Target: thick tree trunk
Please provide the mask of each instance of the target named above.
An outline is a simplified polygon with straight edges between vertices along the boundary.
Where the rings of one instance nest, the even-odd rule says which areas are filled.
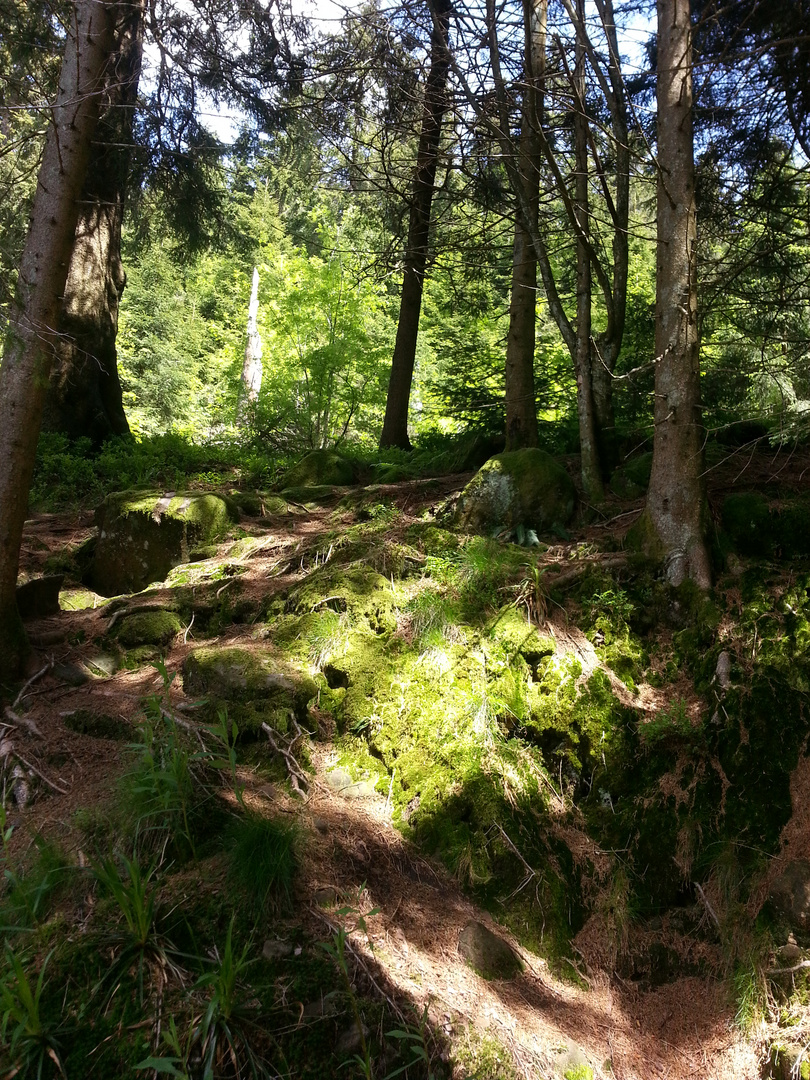
[[[408,431],[408,413],[413,375],[424,279],[427,262],[432,203],[442,122],[447,106],[446,89],[449,61],[446,45],[450,13],[450,0],[437,0],[430,58],[411,204],[399,319],[389,384],[385,417],[379,447],[398,447],[410,450]]]
[[[73,437],[88,436],[97,446],[112,435],[128,433],[117,366],[116,342],[119,306],[126,280],[120,256],[123,210],[130,162],[133,122],[143,51],[144,0],[113,5],[116,20],[113,59],[108,69],[102,108],[82,196],[60,322],[61,331],[43,417],[43,429],[63,432]]]
[[[509,330],[507,339],[505,408],[506,412],[506,450],[537,446],[539,442],[535,398],[534,369],[537,292],[537,258],[531,230],[527,229],[518,212],[515,225]],[[542,112],[542,98],[546,46],[547,0],[524,0],[524,84],[519,149],[519,172],[525,194],[525,204],[532,216],[533,225],[536,232],[539,198],[541,149],[539,134]]]
[[[112,49],[114,5],[93,0],[76,0],[69,28],[56,102],[48,131],[26,243],[21,260],[14,305],[10,314],[0,375],[0,681],[18,674],[26,653],[26,641],[17,609],[15,593],[21,541],[46,389],[59,336],[57,326],[79,211],[79,204],[100,109],[105,73]]]
[[[711,585],[711,572],[706,540],[707,508],[703,479],[703,432],[700,397],[696,273],[696,216],[693,138],[690,0],[658,0],[658,141],[656,355],[653,462],[646,508],[650,536],[648,547],[663,558],[667,580],[676,585],[689,578],[705,589]]]

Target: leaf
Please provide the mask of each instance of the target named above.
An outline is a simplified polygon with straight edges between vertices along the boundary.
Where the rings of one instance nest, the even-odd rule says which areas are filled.
[[[144,1070],[151,1069],[160,1074],[178,1077],[185,1078],[186,1074],[178,1070],[174,1063],[181,1059],[173,1058],[161,1058],[149,1057],[134,1066],[136,1070]]]

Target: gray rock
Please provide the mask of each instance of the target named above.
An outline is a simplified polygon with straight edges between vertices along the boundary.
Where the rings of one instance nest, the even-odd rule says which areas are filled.
[[[343,1057],[356,1052],[362,1048],[363,1042],[369,1035],[369,1029],[363,1024],[361,1029],[355,1020],[351,1026],[340,1035],[335,1046],[335,1052],[338,1057]]]
[[[55,678],[62,682],[72,686],[79,686],[83,685],[89,681],[89,674],[77,664],[64,663],[55,665],[53,669],[53,674]]]
[[[792,929],[806,933],[810,930],[810,861],[802,858],[791,861],[778,879],[773,884],[770,898],[773,905],[787,920]]]
[[[229,499],[209,493],[189,493],[184,495],[135,492],[124,492],[108,496],[96,512],[99,534],[88,582],[100,595],[109,596],[140,591],[152,582],[163,581],[173,567],[189,561],[190,550],[220,538],[239,517],[238,509]]]
[[[511,979],[522,971],[524,965],[509,944],[478,921],[470,921],[459,934],[458,948],[460,954],[474,971],[485,979]]]
[[[269,939],[264,942],[262,950],[262,956],[266,959],[270,961],[286,958],[293,955],[294,947],[292,943],[279,939]]]
[[[721,690],[725,691],[729,689],[731,685],[731,658],[729,653],[724,650],[719,654],[716,667],[715,676],[718,685]]]
[[[542,532],[562,528],[570,522],[575,512],[577,499],[575,486],[565,469],[548,454],[538,449],[528,449],[501,454],[492,458],[483,466],[462,492],[455,514],[455,523],[466,530],[486,535],[520,528]]]

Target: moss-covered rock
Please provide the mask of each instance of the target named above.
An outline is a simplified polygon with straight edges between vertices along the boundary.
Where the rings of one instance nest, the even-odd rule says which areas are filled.
[[[341,567],[328,566],[309,575],[303,583],[290,592],[286,606],[286,612],[301,615],[311,613],[323,607],[335,612],[346,614],[352,626],[369,629],[376,634],[389,633],[396,629],[396,613],[394,597],[389,582],[375,571],[363,566]]]
[[[138,591],[155,581],[162,581],[172,567],[188,561],[190,550],[221,537],[238,517],[238,510],[227,498],[212,494],[191,493],[184,495],[125,492],[108,496],[99,508],[96,516],[99,534],[88,584],[102,595],[109,596]]]
[[[167,645],[183,628],[182,621],[175,612],[166,610],[156,610],[136,613],[122,619],[121,623],[115,628],[118,642],[126,649],[144,645]]]
[[[570,522],[576,510],[576,489],[566,470],[549,455],[537,448],[499,454],[485,464],[462,492],[455,515],[456,524],[469,531],[491,535],[496,532],[520,527],[541,532],[562,528]]]
[[[256,731],[264,722],[284,731],[291,715],[300,720],[306,717],[308,703],[316,696],[317,686],[312,678],[295,666],[267,650],[235,648],[207,647],[193,651],[186,657],[182,669],[184,689],[187,694],[205,696],[214,703],[229,703],[229,711],[243,731]]]
[[[282,490],[292,488],[319,486],[346,486],[355,483],[358,477],[358,468],[355,462],[333,450],[320,449],[310,452],[285,473],[278,486]]]

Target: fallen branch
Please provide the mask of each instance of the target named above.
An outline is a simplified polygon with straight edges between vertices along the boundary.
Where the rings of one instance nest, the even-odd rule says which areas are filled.
[[[804,960],[793,966],[781,968],[775,968],[767,969],[763,972],[767,976],[786,974],[792,974],[800,970],[810,968],[810,960]]]
[[[13,703],[12,708],[16,709],[25,696],[28,689],[49,671],[54,667],[54,660],[52,656],[47,664],[27,681],[16,698]]]
[[[696,882],[694,884],[700,900],[705,908],[708,914],[715,925],[718,932],[721,932],[721,925],[718,917],[708,900],[700,884]]]
[[[57,792],[64,795],[68,793],[68,789],[63,789],[53,782],[35,766],[24,758],[18,751],[14,750],[13,754],[24,766],[30,770],[41,779],[50,787]]]
[[[5,707],[4,716],[9,720],[12,725],[26,730],[31,734],[41,738],[43,736],[34,722],[18,715],[9,707]]]

